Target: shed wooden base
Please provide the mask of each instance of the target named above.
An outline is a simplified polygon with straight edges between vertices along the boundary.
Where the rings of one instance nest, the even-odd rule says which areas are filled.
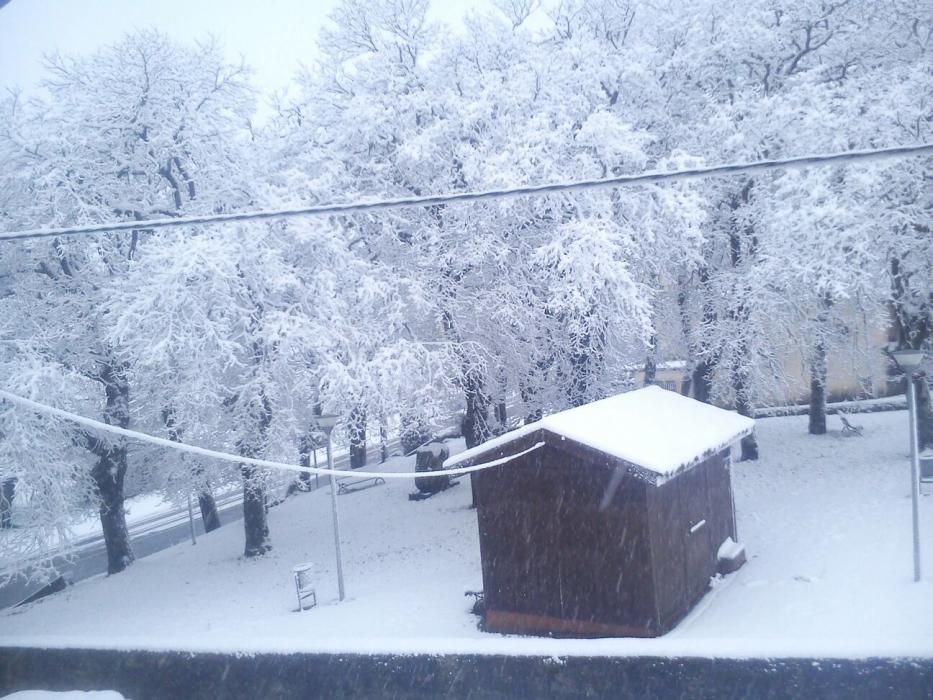
[[[571,620],[553,617],[487,609],[485,617],[485,629],[492,632],[529,635],[567,637],[659,637],[659,632],[647,628],[625,625],[620,625],[580,620]]]

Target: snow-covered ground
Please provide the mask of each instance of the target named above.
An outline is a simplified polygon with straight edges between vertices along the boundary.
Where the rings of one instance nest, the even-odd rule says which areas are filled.
[[[912,583],[910,496],[905,412],[858,415],[864,436],[844,438],[836,432],[820,437],[806,436],[806,416],[758,420],[762,460],[734,465],[733,475],[739,534],[751,558],[740,571],[718,582],[691,615],[671,633],[659,639],[562,640],[512,637],[480,632],[463,591],[481,588],[478,536],[468,481],[423,502],[408,502],[411,482],[390,480],[384,485],[339,497],[347,600],[338,604],[328,489],[300,495],[269,511],[274,551],[260,560],[243,560],[241,528],[227,528],[136,562],[126,573],[88,580],[59,595],[0,616],[0,644],[243,651],[458,652],[567,655],[640,654],[656,655],[857,657],[878,655],[933,656],[933,541],[930,487],[922,500],[928,580]],[[315,562],[319,607],[298,614],[290,569],[305,560]],[[386,469],[411,471],[414,458],[397,458]]]

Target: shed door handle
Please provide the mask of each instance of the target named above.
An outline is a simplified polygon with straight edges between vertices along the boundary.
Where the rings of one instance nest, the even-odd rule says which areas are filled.
[[[704,519],[698,522],[691,527],[689,531],[691,535],[701,528],[706,524],[706,520]]]

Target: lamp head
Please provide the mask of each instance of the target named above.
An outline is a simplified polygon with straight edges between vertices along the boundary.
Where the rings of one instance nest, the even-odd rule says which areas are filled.
[[[905,373],[912,374],[921,364],[925,357],[925,352],[921,350],[907,349],[893,351],[891,354],[897,364]]]
[[[334,428],[340,417],[338,414],[323,414],[314,417],[314,423],[315,427],[329,435]]]

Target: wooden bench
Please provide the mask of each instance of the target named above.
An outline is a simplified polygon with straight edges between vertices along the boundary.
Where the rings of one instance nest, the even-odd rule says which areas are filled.
[[[385,484],[385,480],[380,477],[368,477],[366,478],[338,480],[338,495],[345,495],[350,493],[380,485]]]
[[[849,422],[845,415],[839,412],[839,417],[843,424],[842,435],[845,436],[861,436],[863,431],[863,427],[855,425]]]

